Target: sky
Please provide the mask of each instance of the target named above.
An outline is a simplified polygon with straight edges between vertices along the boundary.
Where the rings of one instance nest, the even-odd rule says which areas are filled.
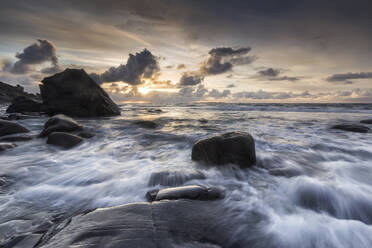
[[[71,0],[1,0],[0,17],[0,81],[14,85],[19,84],[29,91],[38,92],[38,84],[45,77],[62,71],[67,68],[82,68],[118,102],[160,102],[164,103],[201,101],[226,102],[372,102],[372,0],[231,0],[227,1],[217,0]]]

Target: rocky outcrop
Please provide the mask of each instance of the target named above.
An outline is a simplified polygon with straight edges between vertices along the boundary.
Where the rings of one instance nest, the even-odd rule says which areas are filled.
[[[26,128],[17,123],[9,121],[4,120],[0,120],[0,136],[2,136],[19,133],[25,133],[30,131]]]
[[[172,201],[163,201],[152,203],[134,203],[108,208],[99,209],[67,219],[47,232],[40,241],[37,247],[47,248],[84,247],[88,248],[99,247],[123,247],[130,248],[134,247],[159,248],[193,247],[203,248],[240,247],[249,247],[249,244],[241,244],[233,243],[232,231],[236,229],[236,224],[221,222],[221,216],[224,216],[224,210],[219,202],[213,201],[204,201],[174,200]]]
[[[51,115],[63,113],[67,115],[84,117],[107,116],[120,115],[120,108],[112,101],[107,93],[98,85],[92,80],[84,70],[74,69],[66,69],[65,71],[43,79],[40,88],[41,95],[43,103],[46,107],[46,112]]]
[[[371,129],[367,127],[362,125],[354,124],[339,124],[331,127],[331,129],[335,129],[345,131],[351,132],[364,133],[368,133],[370,130]]]
[[[246,168],[250,167],[256,163],[255,145],[253,137],[250,134],[242,132],[231,132],[201,140],[195,143],[192,149],[192,160],[197,161],[202,161],[208,164],[222,165],[230,163],[237,164],[243,168]]]
[[[39,98],[39,96],[25,92],[23,87],[19,85],[15,86],[10,85],[2,82],[0,82],[0,103],[6,103],[10,102],[15,98],[21,96],[27,97],[31,99],[35,99],[35,100]]]
[[[31,98],[24,96],[20,96],[13,99],[10,106],[7,108],[6,112],[9,113],[21,113],[38,112],[42,112],[44,111],[44,107],[42,103],[41,102]]]
[[[15,144],[11,143],[0,143],[0,152],[13,148],[17,147],[16,146]]]
[[[360,123],[365,124],[372,124],[372,119],[368,119],[360,121]]]
[[[147,192],[146,197],[150,202],[154,201],[169,200],[188,199],[193,200],[199,200],[203,201],[220,199],[224,197],[224,192],[220,188],[214,187],[208,187],[200,185],[190,185],[186,186],[176,187],[158,190],[154,190]]]
[[[40,137],[45,137],[54,132],[70,132],[79,131],[83,129],[82,125],[77,122],[73,119],[67,116],[62,114],[59,114],[52,117],[44,124],[44,128],[40,135]]]
[[[166,186],[179,186],[184,184],[185,182],[196,179],[205,179],[205,177],[203,173],[199,171],[190,169],[188,170],[168,170],[158,171],[151,174],[149,181],[148,186],[152,187],[157,185]]]
[[[63,132],[54,132],[49,135],[47,140],[47,144],[51,144],[54,145],[67,149],[71,148],[77,145],[81,142],[82,142],[82,138],[78,136],[71,134]]]

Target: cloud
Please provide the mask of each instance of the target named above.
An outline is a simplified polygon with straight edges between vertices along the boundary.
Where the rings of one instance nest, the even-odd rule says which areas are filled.
[[[295,98],[310,98],[315,96],[311,95],[308,91],[301,92],[303,93],[282,92],[271,92],[265,91],[261,89],[255,92],[253,91],[247,91],[234,93],[233,96],[235,98],[241,98],[259,100],[281,100]]]
[[[25,48],[22,53],[17,53],[15,57],[18,59],[10,69],[8,65],[8,71],[9,71],[15,74],[25,74],[34,71],[34,65],[41,64],[45,62],[51,62],[52,66],[41,71],[44,73],[54,73],[60,70],[58,63],[58,59],[56,55],[56,49],[55,45],[51,42],[47,40],[43,40],[39,39],[37,42]]]
[[[360,72],[358,73],[351,73],[339,74],[335,74],[327,78],[326,77],[326,81],[331,82],[340,82],[345,81],[342,83],[346,84],[350,84],[354,83],[350,80],[357,79],[371,79],[372,77],[372,72]]]
[[[94,73],[90,75],[97,83],[110,82],[115,82],[120,81],[125,82],[131,85],[139,85],[144,83],[144,79],[156,79],[160,70],[158,60],[158,58],[152,54],[149,50],[145,49],[142,51],[134,55],[130,53],[126,65],[122,64],[117,67],[112,67],[100,75]]]
[[[204,76],[199,74],[195,72],[186,72],[184,73],[183,73],[179,83],[180,86],[192,86],[197,85],[203,82],[204,78]]]
[[[177,67],[178,70],[185,69],[186,67],[186,65],[184,64],[179,64]]]
[[[297,81],[301,78],[298,77],[288,76],[278,76],[281,74],[281,70],[280,69],[268,68],[263,70],[258,71],[258,77],[266,80],[273,81]]]
[[[216,89],[212,89],[210,92],[209,90],[208,97],[216,98],[214,99],[224,98],[228,97],[231,93],[231,91],[230,90],[226,90],[220,91]]]
[[[268,69],[262,70],[258,72],[259,75],[265,77],[275,77],[279,75],[280,74],[280,70],[279,69],[269,68]]]
[[[218,48],[214,48],[209,51],[209,58],[201,64],[200,69],[200,73],[204,75],[215,75],[224,73],[230,71],[234,65],[240,65],[249,64],[253,62],[256,58],[255,56],[247,56],[246,54],[251,51],[251,47],[246,47],[235,49],[228,47],[222,47]]]

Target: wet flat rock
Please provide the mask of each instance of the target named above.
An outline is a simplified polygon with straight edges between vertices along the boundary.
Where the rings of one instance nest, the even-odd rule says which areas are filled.
[[[158,185],[167,186],[179,186],[183,184],[188,181],[196,179],[205,179],[205,175],[201,172],[196,170],[190,170],[168,170],[158,171],[151,174],[149,181],[148,186],[154,186]]]
[[[367,127],[362,125],[354,124],[339,124],[331,127],[331,129],[335,129],[345,131],[351,132],[364,133],[368,133],[370,130],[371,129]]]
[[[372,124],[372,119],[368,119],[360,121],[360,123],[365,124]]]
[[[226,244],[228,237],[226,226],[219,224],[219,218],[222,214],[220,205],[216,202],[210,202],[179,200],[177,201],[166,201],[151,203],[134,203],[110,208],[98,209],[89,213],[78,215],[67,220],[63,223],[61,228],[56,228],[57,233],[50,232],[44,236],[43,240],[38,247],[49,248],[82,247],[92,248],[101,247],[109,248],[120,247],[132,248],[133,247],[159,248],[178,247],[229,247]]]

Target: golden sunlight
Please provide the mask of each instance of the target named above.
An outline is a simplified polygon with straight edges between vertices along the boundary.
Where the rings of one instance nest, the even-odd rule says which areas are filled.
[[[145,95],[151,91],[151,89],[150,88],[142,87],[138,87],[138,92],[144,95]]]

